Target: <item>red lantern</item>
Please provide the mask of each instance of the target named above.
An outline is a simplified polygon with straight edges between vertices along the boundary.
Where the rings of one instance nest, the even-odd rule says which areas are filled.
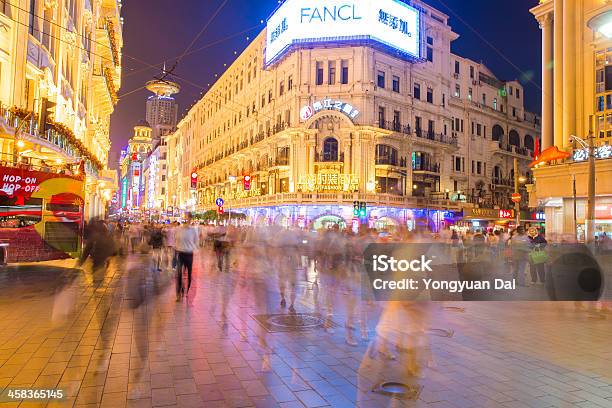
[[[521,194],[517,193],[513,193],[511,197],[511,200],[515,203],[520,203],[521,199],[522,199]]]

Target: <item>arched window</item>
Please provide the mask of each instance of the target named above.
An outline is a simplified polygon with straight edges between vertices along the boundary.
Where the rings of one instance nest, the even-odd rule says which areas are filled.
[[[502,127],[501,126],[496,124],[496,125],[493,126],[492,131],[492,140],[497,141],[502,141],[504,135],[504,131]]]
[[[376,165],[390,165],[397,166],[398,150],[388,145],[380,144],[376,146]]]
[[[502,170],[500,166],[495,166],[493,171],[493,175],[494,183],[498,185],[503,178],[503,174]]]
[[[524,147],[532,151],[534,151],[534,140],[532,136],[528,134],[524,136]]]
[[[338,162],[338,142],[335,138],[331,137],[324,140],[323,145],[323,162]]]
[[[520,138],[518,132],[514,130],[511,130],[509,133],[509,144],[518,147],[520,147]]]

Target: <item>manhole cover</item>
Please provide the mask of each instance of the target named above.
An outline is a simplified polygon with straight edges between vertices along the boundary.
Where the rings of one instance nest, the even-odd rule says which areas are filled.
[[[453,337],[454,333],[454,330],[450,329],[449,330],[441,329],[430,329],[426,331],[428,334],[440,337],[445,337],[449,338]]]
[[[388,381],[380,384],[373,389],[373,392],[391,397],[400,399],[404,399],[417,400],[420,394],[423,387],[418,385],[409,385],[404,383],[392,381]]]
[[[252,317],[256,320],[270,332],[281,332],[302,331],[331,326],[336,326],[336,324],[326,319],[322,318],[319,314],[301,313],[293,313],[291,314],[277,314],[255,315]]]

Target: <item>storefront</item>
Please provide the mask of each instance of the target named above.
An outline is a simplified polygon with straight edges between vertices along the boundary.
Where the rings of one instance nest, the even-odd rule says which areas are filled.
[[[477,208],[464,208],[462,215],[453,228],[461,232],[481,230],[507,230],[515,227],[515,212],[511,209],[499,209]]]

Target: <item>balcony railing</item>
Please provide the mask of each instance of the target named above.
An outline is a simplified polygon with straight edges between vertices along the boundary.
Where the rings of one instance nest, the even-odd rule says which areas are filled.
[[[442,134],[431,131],[424,131],[418,128],[414,130],[411,129],[410,125],[405,125],[400,123],[396,121],[379,121],[378,126],[384,129],[393,131],[407,135],[414,135],[417,137],[453,146],[457,146],[458,142],[457,138],[455,137]]]
[[[315,162],[344,162],[344,153],[340,153],[335,155],[331,154],[327,154],[323,152],[316,152],[315,155]]]
[[[22,131],[36,138],[54,145],[65,152],[68,156],[76,158],[82,158],[85,162],[85,169],[88,174],[98,175],[99,171],[104,166],[84,147],[77,147],[78,142],[71,140],[69,136],[61,133],[52,127],[45,132],[40,131],[38,125],[38,121],[36,117],[31,117],[25,120],[27,113],[24,111],[17,113],[0,105],[0,119],[3,119],[11,128],[18,128],[23,122]]]
[[[416,172],[425,172],[436,173],[440,173],[440,165],[438,164],[430,163],[426,163],[418,166],[413,166],[413,171]]]

